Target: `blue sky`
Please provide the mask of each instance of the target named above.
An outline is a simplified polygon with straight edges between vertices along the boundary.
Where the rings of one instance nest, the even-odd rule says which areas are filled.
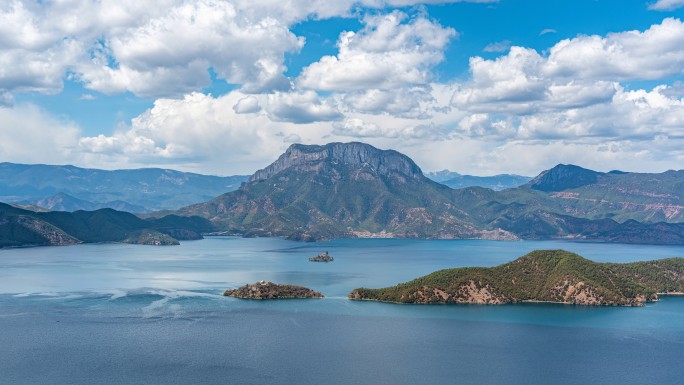
[[[480,175],[507,172],[533,175],[557,163],[573,163],[596,169],[621,169],[658,172],[684,164],[684,23],[684,1],[514,0],[461,2],[396,0],[286,1],[199,1],[165,0],[154,6],[128,1],[11,1],[0,5],[0,117],[0,161],[34,163],[70,163],[88,167],[123,168],[158,166],[215,174],[248,173],[269,163],[292,142],[315,143],[356,140],[405,152],[427,170],[444,169]]]

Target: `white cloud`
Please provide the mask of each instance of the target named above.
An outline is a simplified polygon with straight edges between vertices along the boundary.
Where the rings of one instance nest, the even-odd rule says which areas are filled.
[[[553,110],[570,109],[610,102],[615,94],[619,81],[658,79],[684,74],[684,23],[675,19],[666,19],[660,24],[654,25],[644,32],[632,31],[609,34],[605,37],[597,36],[581,36],[560,41],[549,50],[547,55],[543,55],[532,49],[512,46],[509,53],[492,60],[475,57],[470,59],[471,80],[460,86],[452,100],[453,106],[462,110],[484,113],[502,113],[520,115],[543,113]]]
[[[504,52],[508,51],[511,47],[513,43],[509,40],[503,40],[505,41],[501,41],[493,43],[488,44],[483,50],[485,52]]]
[[[352,119],[347,119],[343,122],[338,122],[333,125],[334,128],[333,133],[340,136],[344,136],[358,138],[381,137],[396,137],[396,133],[390,132],[386,129],[382,129],[377,125],[373,123],[363,121],[362,119],[356,118],[350,118]]]
[[[581,36],[571,39],[562,40],[550,49],[548,56],[545,60],[543,71],[549,76],[580,79],[611,80],[655,80],[684,74],[684,23],[678,19],[668,18],[644,31],[629,31],[609,34],[605,37],[597,36]]]
[[[80,131],[77,125],[67,120],[54,117],[32,104],[22,104],[11,107],[0,107],[0,158],[6,161],[32,163],[43,163],[62,164],[72,160]]]
[[[299,51],[305,41],[289,31],[292,25],[307,19],[349,16],[359,6],[377,8],[418,4],[424,1],[404,0],[342,0],[338,1],[310,0],[233,0],[227,1],[205,0],[161,0],[153,2],[129,0],[44,1],[28,0],[14,0],[0,3],[0,93],[30,91],[55,94],[62,90],[63,79],[71,74],[92,90],[110,94],[130,91],[138,96],[151,97],[181,96],[185,93],[199,90],[210,84],[209,69],[213,69],[219,78],[242,87],[242,91],[255,93],[289,89],[289,81],[285,76],[284,55]],[[452,1],[427,1],[432,4]]]
[[[129,0],[115,1],[111,0],[76,2],[35,2],[27,0],[7,2],[0,9],[0,91],[13,92],[33,91],[52,93],[61,91],[63,79],[71,72],[89,88],[106,93],[130,92],[147,97],[178,95],[203,88],[210,83],[208,69],[212,68],[219,78],[241,86],[248,92],[288,88],[290,83],[284,76],[284,54],[299,51],[304,42],[289,30],[291,24],[317,12],[329,16],[323,9],[343,13],[352,3],[325,7],[318,1],[267,4],[263,2],[197,0],[166,0],[152,3]]]
[[[684,0],[659,0],[654,3],[650,4],[648,8],[652,10],[663,11],[668,11],[683,7],[684,7]]]
[[[557,30],[549,28],[547,28],[540,31],[539,35],[542,36],[548,34],[553,34],[557,33]]]
[[[471,81],[459,89],[453,96],[452,103],[455,107],[466,110],[486,112],[530,113],[534,107],[534,103],[544,99],[549,84],[541,72],[541,66],[544,60],[535,50],[518,47],[512,47],[507,55],[491,60],[486,60],[480,57],[470,58]]]
[[[268,104],[266,109],[272,121],[300,123],[300,124],[321,121],[332,121],[342,119],[342,115],[337,108],[328,101],[322,103],[315,91],[300,91],[284,93],[277,92],[268,96]]]
[[[337,44],[339,52],[336,56],[324,56],[318,61],[303,69],[297,81],[298,85],[304,88],[332,91],[354,91],[372,89],[393,89],[409,85],[424,85],[430,81],[430,69],[444,59],[443,50],[456,33],[453,29],[444,27],[421,16],[411,19],[403,12],[395,11],[389,14],[365,17],[365,28],[357,32],[342,32]]]
[[[141,25],[111,34],[102,49],[105,57],[96,59],[92,65],[85,67],[81,78],[89,88],[109,93],[130,90],[140,95],[154,96],[169,94],[180,94],[198,89],[209,84],[208,67],[213,68],[218,77],[234,84],[239,84],[250,93],[289,87],[289,82],[284,76],[283,58],[285,53],[299,51],[304,41],[291,33],[287,25],[272,17],[245,18],[241,9],[228,2],[202,1],[183,3],[171,8],[163,15],[145,20]],[[107,56],[115,57],[119,66],[108,65]]]
[[[153,107],[131,121],[130,125],[120,127],[114,134],[80,138],[78,145],[80,161],[90,165],[105,165],[109,167],[149,167],[155,165],[205,173],[229,174],[248,173],[265,166],[287,147],[288,142],[320,143],[320,138],[331,130],[323,123],[297,124],[286,122],[273,122],[266,113],[241,114],[232,109],[239,101],[251,97],[257,98],[260,105],[267,106],[269,97],[265,95],[249,96],[237,90],[216,98],[202,93],[187,94],[183,99],[157,99]]]
[[[341,98],[345,107],[351,111],[364,113],[377,114],[387,114],[395,116],[415,118],[419,119],[428,118],[430,113],[436,108],[436,102],[432,95],[430,87],[407,87],[394,90],[387,90],[371,89],[363,91],[352,92],[344,94]]]
[[[300,135],[293,133],[292,133],[285,136],[284,135],[283,142],[288,143],[298,143],[302,141],[302,139]]]
[[[241,114],[254,113],[258,112],[262,110],[261,106],[257,98],[253,96],[247,96],[237,101],[237,102],[233,107],[233,109],[236,113]]]

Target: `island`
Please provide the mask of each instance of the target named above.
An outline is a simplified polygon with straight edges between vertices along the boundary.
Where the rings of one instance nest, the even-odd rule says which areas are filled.
[[[684,258],[673,258],[621,264],[615,263],[597,263],[570,252],[562,250],[537,250],[506,264],[490,268],[478,267],[467,267],[441,270],[420,278],[391,287],[376,289],[361,288],[353,290],[348,297],[353,300],[369,300],[385,302],[420,304],[503,304],[525,302],[549,302],[580,305],[630,306],[643,306],[646,302],[656,302],[662,294],[684,294]]]
[[[307,298],[323,298],[324,296],[319,292],[314,291],[308,288],[300,286],[285,284],[277,284],[263,280],[253,284],[247,284],[239,288],[225,291],[223,296],[230,296],[243,299],[284,299]]]
[[[324,252],[314,257],[309,258],[309,261],[314,262],[330,262],[334,261],[334,258],[329,255],[327,251]]]

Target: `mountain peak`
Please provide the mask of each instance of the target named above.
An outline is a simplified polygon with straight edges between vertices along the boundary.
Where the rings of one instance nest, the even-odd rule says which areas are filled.
[[[358,142],[342,143],[336,142],[323,145],[313,145],[293,144],[273,163],[267,167],[258,171],[250,177],[249,181],[254,182],[264,180],[288,169],[299,169],[308,171],[317,170],[317,165],[324,163],[335,165],[340,164],[355,167],[362,167],[367,168],[381,175],[386,175],[397,173],[414,178],[423,176],[421,169],[408,157],[394,150],[381,150],[367,144]]]
[[[598,172],[570,164],[559,164],[548,170],[544,171],[532,180],[528,185],[533,189],[548,192],[562,191],[595,183],[599,175],[602,175],[603,173]]]

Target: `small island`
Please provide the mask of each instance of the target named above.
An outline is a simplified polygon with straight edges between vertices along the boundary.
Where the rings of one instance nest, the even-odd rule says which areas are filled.
[[[329,255],[327,251],[325,251],[317,256],[309,258],[309,261],[314,262],[330,262],[334,261],[334,258]]]
[[[385,302],[420,304],[503,304],[525,302],[547,302],[582,305],[625,306],[642,306],[646,303],[658,301],[660,294],[684,294],[684,258],[673,258],[651,261],[620,264],[616,263],[597,263],[565,250],[537,250],[506,264],[490,268],[470,267],[441,270],[420,278],[388,288],[374,289],[361,288],[353,290],[348,297],[353,300],[369,300]]]
[[[323,298],[324,296],[319,292],[314,291],[308,288],[300,286],[284,284],[277,284],[263,280],[253,284],[247,284],[237,289],[224,291],[224,296],[230,296],[243,299],[282,299]]]

